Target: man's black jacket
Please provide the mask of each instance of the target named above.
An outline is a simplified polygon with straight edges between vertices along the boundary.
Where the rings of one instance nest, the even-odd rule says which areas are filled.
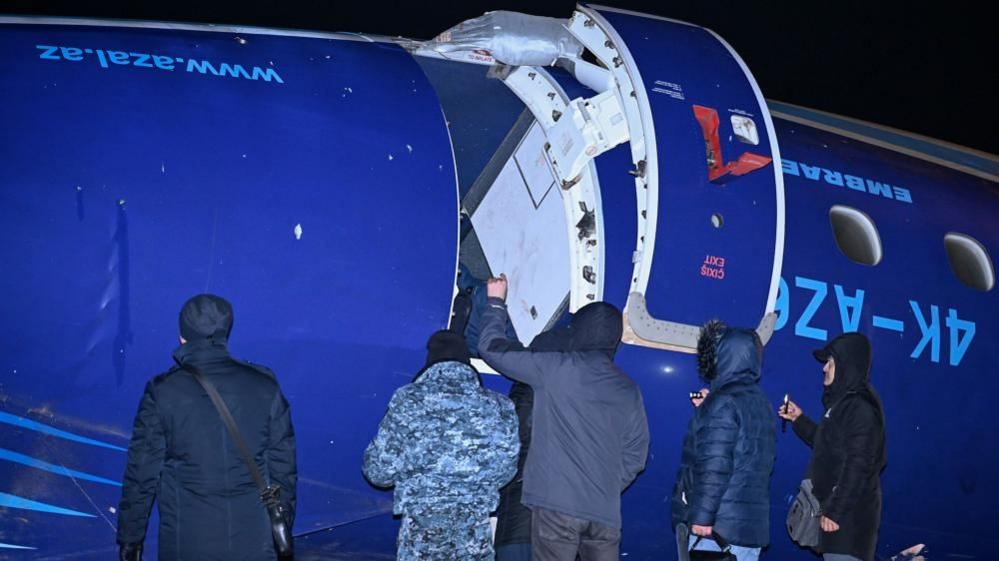
[[[815,355],[822,361],[830,355],[835,361],[835,375],[833,383],[824,390],[823,403],[827,409],[818,424],[803,414],[793,424],[794,432],[813,449],[807,475],[813,482],[815,496],[820,502],[824,515],[840,525],[839,531],[822,534],[819,546],[821,552],[850,555],[866,561],[874,560],[882,504],[880,473],[886,464],[884,411],[879,397],[869,382],[871,347],[865,336],[857,333],[847,333],[836,338]]]
[[[200,561],[272,561],[276,558],[268,517],[250,473],[206,392],[188,372],[176,367],[148,382],[135,420],[118,515],[118,542],[125,545],[143,542],[152,504],[157,499],[160,517],[158,558],[163,561],[196,559]],[[294,435],[287,403],[271,371],[231,359],[224,342],[205,339],[183,344],[174,355],[178,363],[195,365],[216,388],[228,406],[265,479],[281,487],[281,497],[293,518],[297,477]]]

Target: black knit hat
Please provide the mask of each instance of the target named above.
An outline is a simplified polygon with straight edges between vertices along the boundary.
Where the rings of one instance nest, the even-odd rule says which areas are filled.
[[[231,304],[223,298],[212,294],[200,294],[191,298],[183,305],[179,318],[180,335],[184,340],[189,341],[211,338],[227,338],[233,326],[233,309]]]
[[[461,362],[466,364],[470,364],[470,354],[466,340],[463,335],[447,330],[442,330],[434,333],[428,341],[427,346],[428,353],[426,364],[428,366],[435,363],[447,361],[454,361]]]

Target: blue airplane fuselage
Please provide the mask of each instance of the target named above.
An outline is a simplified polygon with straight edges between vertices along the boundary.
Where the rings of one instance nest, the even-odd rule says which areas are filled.
[[[425,339],[448,322],[459,248],[458,206],[525,107],[481,66],[420,58],[397,44],[343,36],[20,20],[0,19],[0,233],[3,243],[0,315],[0,559],[105,559],[114,554],[115,514],[133,416],[147,380],[171,367],[180,305],[193,293],[214,292],[234,302],[233,355],[272,367],[292,406],[300,475],[297,527],[301,551],[323,555],[334,541],[365,559],[394,551],[391,495],[365,483],[359,463],[392,394],[423,365]],[[996,292],[970,289],[953,272],[943,237],[963,233],[991,250],[999,246],[999,192],[994,179],[968,173],[833,130],[824,117],[774,103],[771,131],[750,89],[726,88],[746,77],[717,39],[695,26],[678,27],[666,38],[661,21],[607,10],[604,15],[627,45],[647,87],[659,153],[659,212],[646,296],[653,316],[696,326],[713,317],[755,328],[769,304],[778,314],[775,332],[765,349],[762,383],[776,410],[786,392],[813,417],[821,415],[821,368],[809,352],[843,331],[861,331],[874,343],[873,379],[887,412],[888,465],[883,474],[884,508],[878,552],[884,556],[920,542],[963,559],[992,559],[999,543],[987,530],[998,524],[996,417],[991,408],[991,375],[999,359],[992,330],[999,313]],[[671,559],[676,552],[668,504],[691,407],[687,392],[701,388],[693,355],[642,344],[625,344],[617,362],[642,388],[653,438],[646,470],[624,495],[624,551],[633,559]],[[603,299],[624,308],[634,287],[637,214],[634,166],[627,142],[596,158],[603,225]],[[783,518],[806,468],[809,451],[790,431],[778,435],[778,459],[771,483],[771,559],[806,558],[784,533]],[[701,127],[689,105],[697,102],[721,115],[719,144],[726,163],[748,150],[773,161],[743,176],[710,182]],[[883,256],[873,267],[853,262],[839,249],[829,213],[838,204],[864,213],[876,227]],[[754,118],[762,140],[754,145],[733,137],[731,115]],[[551,70],[570,97],[593,95],[564,71]],[[505,393],[510,382],[489,374],[485,385]],[[147,558],[155,554],[155,515],[147,539]],[[727,65],[698,64],[699,56],[724,58]]]

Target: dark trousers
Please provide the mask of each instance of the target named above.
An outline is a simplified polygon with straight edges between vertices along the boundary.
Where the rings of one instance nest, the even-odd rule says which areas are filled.
[[[618,561],[621,530],[538,507],[533,507],[531,533],[534,561],[575,561],[577,554],[582,561]]]
[[[496,557],[496,561],[532,561],[532,546],[528,543],[520,543],[516,544],[495,545]]]

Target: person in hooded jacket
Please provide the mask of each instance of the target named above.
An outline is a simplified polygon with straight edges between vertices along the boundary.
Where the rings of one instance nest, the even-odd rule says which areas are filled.
[[[288,404],[273,373],[264,367],[236,360],[229,353],[227,342],[233,323],[232,304],[218,296],[203,293],[185,302],[180,314],[180,347],[172,354],[178,365],[148,381],[135,419],[118,512],[117,538],[121,561],[140,561],[151,508],[155,498],[159,509],[158,560],[240,561],[272,561],[277,559],[268,515],[251,474],[206,391],[182,365],[198,369],[216,388],[232,414],[240,431],[268,484],[280,486],[280,500],[287,511],[289,527],[294,519],[297,480],[295,440]]]
[[[885,416],[881,400],[869,381],[872,356],[870,341],[861,333],[845,333],[812,354],[823,365],[824,381],[822,402],[826,410],[818,423],[808,417],[796,403],[790,402],[777,410],[782,418],[792,421],[793,430],[813,451],[806,476],[812,480],[814,496],[820,501],[822,512],[820,523],[822,529],[818,549],[827,561],[874,561],[882,501],[880,475],[886,464]]]
[[[488,280],[488,307],[483,312],[479,348],[480,356],[497,371],[532,388],[534,395],[531,447],[525,463],[522,502],[532,510],[531,534],[534,561],[574,561],[578,555],[585,561],[618,561],[621,532],[620,495],[644,468],[648,450],[649,434],[640,388],[614,364],[613,358],[622,336],[622,316],[616,308],[603,302],[587,304],[574,315],[568,327],[567,347],[557,351],[533,351],[506,337],[505,330],[508,318],[505,302],[508,281],[503,277]]]
[[[508,394],[516,409],[519,423],[519,437],[521,446],[518,462],[518,470],[512,481],[500,490],[500,503],[496,513],[497,521],[494,543],[496,550],[496,561],[532,561],[531,538],[531,510],[522,504],[524,467],[530,446],[534,397],[534,393],[530,386],[522,382],[514,381]],[[531,351],[555,351],[568,348],[568,330],[563,326],[558,326],[538,334],[529,346]]]
[[[754,330],[729,328],[719,321],[711,321],[701,331],[697,347],[698,367],[701,376],[711,386],[701,391],[702,398],[694,402],[696,407],[684,439],[680,467],[672,498],[672,521],[675,529],[681,523],[688,525],[691,535],[683,547],[718,551],[719,545],[711,536],[719,536],[731,546],[732,552],[739,561],[755,561],[769,541],[769,483],[776,456],[776,429],[769,402],[759,385],[762,361],[762,345]]]
[[[429,339],[427,364],[412,382],[394,392],[376,435],[364,453],[363,473],[377,487],[394,487],[393,512],[403,518],[397,541],[399,561],[492,561],[494,554],[489,514],[497,508],[500,490],[515,474],[519,449],[517,418],[513,405],[507,397],[484,388],[475,369],[469,365],[470,358],[465,338],[459,332],[439,331]]]

